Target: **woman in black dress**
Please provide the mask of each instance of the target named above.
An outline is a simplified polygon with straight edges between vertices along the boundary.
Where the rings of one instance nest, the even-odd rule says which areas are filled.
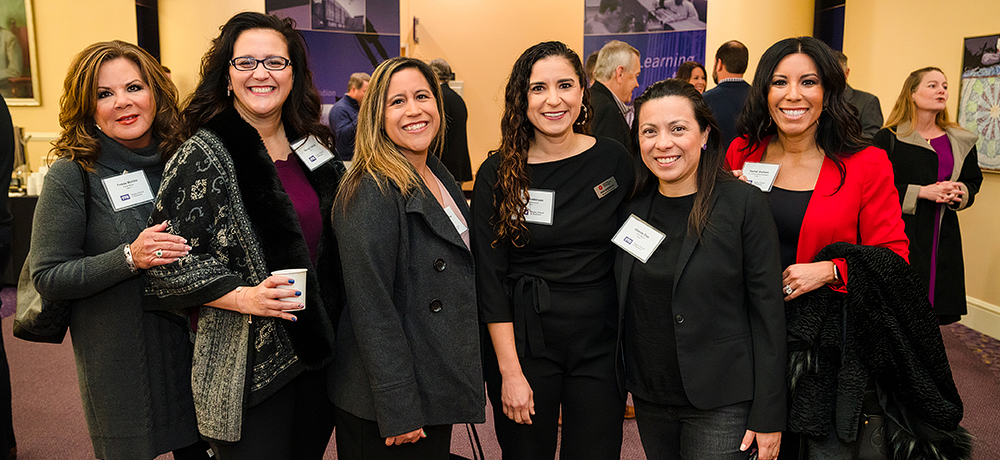
[[[612,269],[614,252],[610,241],[618,226],[620,209],[632,181],[633,172],[627,151],[615,141],[587,136],[589,95],[582,84],[586,76],[578,55],[560,42],[545,42],[527,49],[515,63],[506,88],[506,107],[501,121],[502,145],[481,165],[474,189],[472,245],[477,264],[477,281],[481,320],[487,324],[493,347],[487,346],[487,388],[493,407],[498,439],[506,459],[550,459],[554,458],[561,404],[563,416],[561,459],[619,459],[624,401],[615,377],[616,293]]]

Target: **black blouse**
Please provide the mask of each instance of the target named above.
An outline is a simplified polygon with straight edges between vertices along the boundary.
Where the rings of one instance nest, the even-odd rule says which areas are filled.
[[[677,266],[677,262],[687,229],[688,218],[694,203],[694,194],[675,198],[666,197],[654,191],[651,212],[647,223],[665,234],[665,239],[645,263],[636,262],[629,280],[624,320],[624,349],[627,381],[626,388],[638,398],[660,404],[680,406],[691,405],[683,388],[678,358],[672,306],[673,287]]]
[[[772,187],[771,191],[766,194],[778,232],[782,267],[783,269],[796,263],[799,234],[805,214],[813,192],[812,190],[799,191],[787,190],[776,187]]]
[[[491,155],[481,166],[476,178],[472,203],[471,243],[476,262],[477,282],[481,322],[513,322],[513,310],[503,283],[508,274],[521,274],[541,278],[550,284],[579,285],[596,285],[613,278],[614,245],[610,241],[622,221],[623,204],[632,184],[634,171],[630,156],[619,143],[599,137],[593,147],[573,157],[551,162],[528,165],[531,181],[530,188],[555,191],[552,225],[527,223],[527,242],[520,248],[507,241],[495,242],[496,234],[492,222],[495,218],[495,205],[502,197],[496,189],[499,155]],[[613,177],[618,187],[600,198],[595,188]]]

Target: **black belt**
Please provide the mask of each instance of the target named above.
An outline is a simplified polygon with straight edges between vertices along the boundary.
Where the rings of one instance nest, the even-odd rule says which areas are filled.
[[[514,332],[516,349],[519,357],[524,358],[526,354],[526,342],[532,358],[544,357],[546,349],[542,329],[542,324],[540,314],[549,312],[551,308],[551,298],[548,285],[544,279],[529,275],[519,274],[513,274],[506,277],[505,282],[510,292],[514,314]]]

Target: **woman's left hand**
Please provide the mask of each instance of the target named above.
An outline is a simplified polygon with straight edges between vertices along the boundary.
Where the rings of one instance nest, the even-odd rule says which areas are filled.
[[[747,430],[741,444],[740,451],[746,451],[750,447],[756,437],[758,448],[758,460],[776,460],[780,449],[781,432],[761,433]]]
[[[784,300],[789,301],[803,294],[810,292],[836,280],[834,273],[834,263],[830,261],[820,261],[822,262],[794,264],[785,269],[782,274],[782,285],[785,295]]]
[[[133,261],[139,269],[148,269],[152,267],[171,263],[188,254],[191,248],[182,237],[165,232],[167,225],[167,221],[160,223],[144,229],[130,246]]]

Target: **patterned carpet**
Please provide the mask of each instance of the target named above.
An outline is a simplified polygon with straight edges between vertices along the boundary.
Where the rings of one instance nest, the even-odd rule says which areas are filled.
[[[989,369],[1000,377],[1000,341],[971,329],[961,324],[954,324],[944,327],[951,331],[971,352],[981,359],[982,363]]]

